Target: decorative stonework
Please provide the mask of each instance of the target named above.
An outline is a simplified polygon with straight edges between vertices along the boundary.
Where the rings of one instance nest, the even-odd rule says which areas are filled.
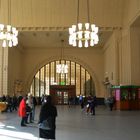
[[[15,27],[20,31],[68,31],[69,27]],[[117,27],[99,27],[99,32],[104,31],[113,31],[117,29],[117,30],[121,30],[122,28],[123,27],[119,27],[115,26]]]
[[[22,93],[23,91],[23,81],[21,80],[15,80],[14,85],[14,94],[16,94],[17,95]]]

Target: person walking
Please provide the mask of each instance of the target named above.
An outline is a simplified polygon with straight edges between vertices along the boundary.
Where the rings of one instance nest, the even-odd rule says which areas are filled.
[[[52,139],[54,140],[55,138],[55,132],[56,126],[55,124],[57,115],[57,111],[56,107],[52,104],[52,99],[50,95],[46,97],[46,103],[45,101],[41,107],[39,118],[39,124],[46,120],[49,120],[49,125],[50,123],[52,127],[50,130],[42,129],[44,128],[39,128],[39,136],[40,140],[45,139]]]

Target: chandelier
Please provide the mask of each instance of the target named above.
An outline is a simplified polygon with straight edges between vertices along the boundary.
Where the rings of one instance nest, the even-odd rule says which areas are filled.
[[[57,64],[56,69],[56,73],[63,74],[67,74],[68,72],[68,65],[64,64]]]
[[[98,27],[94,24],[90,24],[89,19],[89,0],[87,0],[87,14],[88,22],[84,24],[80,23],[79,22],[79,0],[78,0],[77,17],[77,25],[72,25],[71,29],[70,27],[69,30],[69,44],[75,47],[77,46],[81,48],[81,47],[85,46],[84,47],[95,46],[93,45],[98,44],[99,39],[98,34]]]
[[[17,35],[18,37],[18,32],[16,28],[11,26],[12,25],[7,25],[6,27],[2,24],[0,24],[0,40],[2,40],[2,45],[3,47],[10,46],[8,47],[16,46],[18,44],[18,40]]]
[[[17,39],[18,34],[18,30],[14,27],[13,27],[10,25],[8,25],[0,24],[0,40],[2,40],[2,47],[10,46],[8,47],[16,46],[18,43],[18,37]],[[11,12],[11,0],[8,0],[8,23],[12,22],[11,21],[11,14],[10,16]],[[0,3],[1,5],[1,0]]]
[[[56,67],[56,73],[61,74],[67,74],[68,72],[68,65],[64,63],[60,63],[62,64],[57,64]],[[63,55],[64,51],[63,48],[63,44],[64,40],[62,38],[61,43],[62,41],[61,54],[61,61],[63,59]]]

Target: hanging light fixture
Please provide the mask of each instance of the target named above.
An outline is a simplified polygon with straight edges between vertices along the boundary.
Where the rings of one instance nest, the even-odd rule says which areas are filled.
[[[81,47],[85,46],[84,47],[95,46],[93,45],[98,44],[99,39],[98,34],[98,27],[94,24],[90,24],[89,19],[90,19],[89,16],[89,0],[87,0],[87,14],[88,22],[84,24],[80,23],[79,22],[79,0],[78,0],[77,17],[77,25],[72,25],[71,29],[70,27],[69,30],[69,44],[75,47],[77,46],[81,48]]]
[[[10,25],[8,25],[0,24],[0,40],[2,40],[2,47],[8,47],[6,46],[11,47],[16,46],[18,43],[18,37],[17,39],[18,34],[18,30],[14,27],[13,27]],[[8,0],[8,23],[12,22],[11,21],[11,0]],[[1,5],[1,0],[0,2],[0,7]]]
[[[68,72],[68,65],[66,64],[57,64],[56,67],[56,73],[61,74],[67,74]],[[64,40],[61,40],[62,44],[61,51],[61,60],[63,60],[63,55],[64,51],[63,48],[64,50],[63,45]]]
[[[57,71],[56,72],[60,74],[67,74],[68,72],[68,65],[66,64],[57,64]]]

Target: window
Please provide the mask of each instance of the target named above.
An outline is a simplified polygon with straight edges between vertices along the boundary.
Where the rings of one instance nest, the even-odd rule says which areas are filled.
[[[95,88],[94,83],[90,75],[86,69],[80,65],[74,62],[66,60],[59,60],[51,62],[50,63],[44,66],[40,69],[39,70],[35,75],[32,81],[31,87],[30,88],[30,92],[36,96],[41,96],[44,94],[45,94],[49,95],[50,85],[75,85],[76,87],[76,94],[77,96],[81,94],[87,96],[93,94],[95,94]],[[68,66],[68,73],[66,74],[57,73],[56,70],[56,65],[58,64],[67,64]]]

